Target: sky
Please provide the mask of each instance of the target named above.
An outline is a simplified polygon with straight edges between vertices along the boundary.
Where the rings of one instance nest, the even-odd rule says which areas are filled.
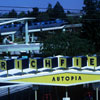
[[[51,3],[53,7],[55,5],[57,1],[61,2],[59,3],[64,7],[62,8],[69,9],[82,9],[83,4],[83,0],[4,0],[0,0],[0,6],[22,6],[35,7],[43,8],[47,8],[49,3]]]

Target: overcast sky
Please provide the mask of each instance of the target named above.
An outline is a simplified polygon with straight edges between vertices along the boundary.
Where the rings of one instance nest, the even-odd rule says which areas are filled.
[[[57,1],[61,2],[59,3],[64,7],[62,8],[69,9],[82,9],[83,4],[83,0],[4,0],[0,0],[0,6],[23,6],[36,7],[45,8],[49,5],[47,4],[50,3],[52,4],[53,7]]]

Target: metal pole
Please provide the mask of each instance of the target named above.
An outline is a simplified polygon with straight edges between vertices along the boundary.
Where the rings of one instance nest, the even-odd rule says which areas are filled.
[[[8,100],[10,100],[10,87],[8,87]]]
[[[25,43],[28,44],[29,43],[29,39],[28,28],[28,21],[25,21]]]
[[[7,70],[7,78],[8,76],[8,68]]]
[[[34,42],[34,33],[32,33],[32,38],[31,42]]]
[[[37,90],[35,90],[35,100],[37,100]]]
[[[66,99],[68,96],[68,92],[66,87]]]
[[[98,98],[98,86],[96,89],[96,100],[100,100]]]
[[[14,34],[12,34],[12,41],[14,41]]]

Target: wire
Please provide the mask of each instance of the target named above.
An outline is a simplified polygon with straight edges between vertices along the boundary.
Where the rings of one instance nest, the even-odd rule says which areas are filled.
[[[23,8],[27,9],[32,8],[30,9],[37,8],[39,7],[28,7],[22,6],[24,7],[20,6],[0,6],[0,8],[4,7],[5,8]],[[64,8],[64,10],[78,10],[79,11],[83,9],[70,9]],[[49,9],[47,8],[38,8],[41,9]]]
[[[29,9],[33,9],[35,7],[31,7],[19,6],[0,6],[0,8],[19,8]],[[85,11],[81,9],[68,9],[64,8],[64,11],[68,10],[66,11],[68,11],[72,10],[70,11],[78,11],[78,13],[78,14],[83,14],[85,13]],[[9,12],[12,11],[7,9],[7,10],[2,9],[4,10],[1,9],[0,12],[4,12],[2,13],[7,12]],[[26,13],[30,10],[24,11],[26,10],[14,10],[17,12],[24,12]],[[77,14],[77,13],[73,12],[70,13],[74,15],[75,14]],[[90,16],[91,15],[97,15],[91,12]],[[37,8],[40,9],[49,9],[47,8]],[[65,12],[63,13],[67,14],[69,13]],[[94,10],[88,10],[91,11],[96,11]],[[100,12],[100,10],[96,10],[99,12]],[[62,11],[57,11],[60,12]]]
[[[7,12],[10,12],[12,10],[0,10],[0,12],[5,12],[3,11]],[[16,12],[28,12],[26,11],[22,11],[16,10]]]

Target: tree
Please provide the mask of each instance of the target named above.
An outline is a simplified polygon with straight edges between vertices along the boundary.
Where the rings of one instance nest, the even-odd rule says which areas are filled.
[[[26,17],[27,16],[25,12],[23,11],[20,13],[19,13],[18,17]]]
[[[3,15],[2,13],[2,18],[8,18],[8,13],[4,13]]]
[[[37,17],[39,14],[39,8],[36,7],[32,9],[34,10],[31,12],[31,17]]]
[[[38,21],[45,21],[49,20],[49,16],[46,12],[43,12],[39,13],[39,14],[37,18]]]
[[[31,17],[31,12],[29,11],[27,11],[27,17]]]
[[[90,51],[88,50],[93,50],[89,48],[92,46],[90,45],[88,40],[84,39],[81,39],[78,34],[80,33],[75,34],[77,33],[60,32],[56,32],[58,33],[53,34],[43,41],[43,46],[41,47],[41,51],[44,56],[48,56],[59,55],[70,56],[85,55]]]
[[[52,18],[53,16],[53,9],[51,4],[48,4],[48,8],[46,12],[47,14],[48,12],[49,17]]]
[[[66,16],[64,12],[64,10],[62,6],[61,6],[59,2],[57,2],[53,9],[53,17],[56,18],[65,18]]]
[[[17,12],[13,9],[9,12],[8,17],[11,18],[16,18],[17,16]]]
[[[83,39],[84,38],[85,38],[89,40],[90,42],[91,40],[91,44],[92,44],[94,48],[94,52],[92,53],[98,53],[99,52],[100,54],[100,7],[97,5],[100,5],[100,2],[97,0],[84,0],[85,7],[83,9],[85,13],[83,16],[83,31],[81,35]]]

